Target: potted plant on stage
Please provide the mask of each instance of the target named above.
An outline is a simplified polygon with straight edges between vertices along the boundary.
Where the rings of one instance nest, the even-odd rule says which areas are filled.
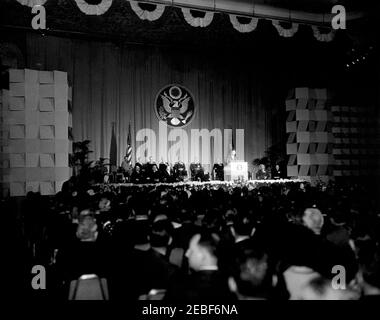
[[[86,140],[73,143],[73,152],[70,156],[70,165],[73,169],[73,175],[77,177],[78,184],[82,186],[90,183],[92,179],[91,174],[92,169],[91,168],[93,161],[89,161],[89,154],[93,152],[89,148],[90,140]]]
[[[108,175],[110,163],[105,163],[110,159],[106,158],[100,158],[100,159],[96,161],[94,166],[92,170],[92,176],[96,183],[102,183],[104,182],[104,178],[107,174]]]

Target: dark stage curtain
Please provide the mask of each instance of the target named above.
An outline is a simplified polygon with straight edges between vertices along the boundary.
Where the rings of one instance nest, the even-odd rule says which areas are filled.
[[[115,129],[117,141],[117,163],[121,162],[126,149],[129,123],[131,123],[132,137],[135,137],[138,130],[145,128],[153,129],[157,136],[155,144],[156,154],[152,157],[160,162],[158,140],[159,122],[154,111],[154,104],[157,93],[163,87],[172,83],[177,83],[186,87],[194,96],[196,111],[195,119],[184,129],[190,135],[190,129],[244,129],[244,160],[251,163],[254,158],[261,157],[272,142],[272,121],[274,108],[284,109],[284,97],[280,96],[272,84],[271,77],[253,56],[239,52],[231,54],[218,50],[213,51],[196,48],[178,48],[135,45],[117,45],[110,43],[28,34],[26,44],[28,68],[46,70],[59,70],[68,72],[70,82],[73,89],[73,132],[75,141],[87,139],[92,141],[93,158],[108,157],[110,153],[112,129],[112,122],[116,123]],[[136,148],[143,143],[132,140],[133,154],[131,159],[135,160]],[[214,159],[213,148],[209,148],[210,158]],[[188,150],[190,162],[190,140]],[[168,143],[168,149],[172,143]]]

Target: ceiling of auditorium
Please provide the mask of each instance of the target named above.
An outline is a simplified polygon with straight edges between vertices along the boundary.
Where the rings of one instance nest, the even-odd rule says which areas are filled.
[[[271,25],[270,21],[260,20],[256,31],[246,34],[240,33],[233,28],[227,14],[216,14],[210,26],[206,28],[194,28],[186,22],[179,7],[168,6],[160,19],[153,21],[142,20],[135,14],[127,0],[113,0],[113,4],[105,14],[98,16],[89,16],[79,10],[74,0],[47,0],[45,4],[47,15],[47,29],[42,33],[82,38],[93,38],[134,43],[174,45],[178,44],[189,45],[235,45],[246,44],[258,37],[262,37],[263,30],[271,35],[276,37],[276,31]],[[311,13],[331,13],[332,6],[338,2],[337,0],[206,0],[206,2],[221,1],[230,5],[248,4],[271,6],[275,9],[280,8]],[[0,0],[0,27],[2,31],[31,30],[31,21],[33,16],[29,7],[23,6],[15,0]],[[340,4],[345,5],[348,12],[377,12],[371,5],[379,6],[375,1],[365,0],[358,1],[350,0],[338,0]],[[374,28],[368,25],[366,19],[353,21],[350,26],[363,35],[371,39]],[[309,29],[301,27],[299,33],[313,34]],[[190,0],[186,3],[197,3],[204,4],[203,0]],[[96,4],[101,0],[87,0],[88,3]]]

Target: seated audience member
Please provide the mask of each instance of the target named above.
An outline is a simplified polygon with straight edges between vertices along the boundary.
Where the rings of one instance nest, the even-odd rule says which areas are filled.
[[[85,210],[80,213],[78,227],[76,233],[77,238],[81,241],[88,242],[94,242],[97,240],[98,234],[96,220],[89,210]]]
[[[220,266],[231,273],[232,264],[229,262],[234,260],[236,253],[240,250],[252,247],[252,240],[251,236],[254,228],[251,217],[247,214],[240,211],[233,217],[232,222],[230,226],[230,237],[228,234],[222,233],[223,236],[222,241],[224,248],[221,253],[219,259]]]
[[[335,265],[339,265],[345,267],[345,286],[349,285],[356,273],[355,261],[341,251],[332,244],[327,242],[321,237],[316,235],[306,227],[296,225],[289,229],[288,234],[284,234],[283,244],[280,251],[276,251],[281,255],[281,261],[285,262],[285,266],[279,274],[279,277],[283,275],[290,298],[291,299],[302,299],[303,289],[310,279],[316,276],[322,276],[331,281],[335,275],[332,271]]]
[[[170,228],[171,226],[169,220],[160,220],[152,224],[149,236],[150,249],[145,251],[135,250],[132,256],[133,264],[134,265],[133,280],[135,282],[138,295],[148,294],[151,289],[166,289],[170,280],[173,276],[177,269],[177,267],[170,263],[168,257],[168,248],[171,241]]]
[[[110,211],[111,209],[111,199],[110,195],[106,194],[103,194],[100,198],[99,205],[98,203],[98,208],[100,213],[105,213]]]
[[[165,299],[169,301],[186,302],[196,302],[207,303],[213,301],[232,301],[234,298],[228,287],[227,278],[219,269],[218,260],[220,239],[216,234],[210,233],[205,231],[194,235],[191,239],[186,255],[189,265],[193,272],[189,275],[182,277],[177,277],[169,287]]]
[[[313,231],[314,234],[319,235],[321,234],[321,230],[323,226],[324,222],[324,219],[322,214],[320,210],[316,208],[312,207],[314,208],[306,208],[303,213],[302,218],[302,224],[308,228]]]
[[[300,292],[297,296],[299,300],[356,300],[360,298],[359,292],[355,291],[350,288],[335,288],[333,287],[331,279],[327,279],[319,275],[313,277],[302,287]]]
[[[181,225],[174,229],[173,244],[177,247],[187,250],[189,242],[193,235],[199,232],[199,227],[197,227],[194,223],[194,218],[191,213],[187,210],[186,209],[182,209],[180,213],[181,217]]]
[[[148,218],[142,211],[136,208],[135,213],[136,215],[129,219],[121,226],[122,230],[116,229],[117,242],[114,243],[111,249],[112,253],[112,260],[108,263],[111,265],[113,272],[111,273],[109,278],[110,294],[111,299],[126,301],[130,301],[137,300],[139,295],[145,293],[140,290],[140,277],[136,277],[136,270],[138,270],[137,261],[140,261],[140,256],[144,256],[151,248],[149,241],[149,227]]]
[[[251,218],[248,214],[242,213],[241,212],[235,217],[232,227],[231,225],[231,230],[234,237],[235,245],[238,247],[243,246],[248,242],[250,241],[251,237],[254,232],[254,226]]]
[[[70,281],[78,279],[82,274],[97,274],[100,278],[108,275],[107,265],[108,257],[104,242],[100,234],[93,211],[87,210],[83,210],[80,214],[79,221],[76,233],[76,241],[69,243],[58,252],[56,260],[57,268],[60,277],[63,282],[66,289]]]
[[[343,246],[348,244],[350,239],[350,229],[347,223],[347,219],[348,219],[344,213],[337,211],[339,212],[335,212],[329,216],[329,223],[325,236],[327,240],[339,246]]]
[[[257,172],[256,175],[256,179],[261,180],[267,180],[271,178],[270,174],[266,169],[266,168],[264,164],[260,164],[260,168]]]
[[[261,249],[257,247],[253,248],[242,248],[235,254],[234,266],[232,275],[229,279],[229,286],[232,292],[234,292],[239,300],[247,300],[270,299],[272,288],[276,283],[276,278],[270,265],[268,255]]]

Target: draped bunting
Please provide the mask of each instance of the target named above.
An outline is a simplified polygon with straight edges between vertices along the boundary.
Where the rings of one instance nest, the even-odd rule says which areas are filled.
[[[139,2],[134,1],[130,1],[130,3],[131,7],[136,14],[141,20],[145,20],[154,21],[160,18],[164,12],[165,10],[165,5],[160,4],[156,4],[155,7],[154,11],[144,10],[140,7]]]
[[[45,4],[47,0],[16,0],[21,4],[25,6],[32,7],[34,7],[36,5],[43,5]]]
[[[329,42],[333,40],[335,36],[335,30],[331,29],[329,33],[321,33],[318,27],[316,26],[312,26],[313,33],[315,38],[319,41],[324,42]]]
[[[76,3],[79,9],[84,13],[88,15],[103,15],[111,7],[113,0],[101,0],[100,4],[92,5],[87,3],[86,0],[75,0]]]
[[[238,20],[238,16],[236,15],[231,14],[229,15],[230,21],[231,23],[236,30],[242,33],[246,33],[251,32],[256,29],[258,22],[259,19],[257,18],[251,18],[251,21],[248,23],[244,24],[239,22]]]
[[[214,12],[206,12],[205,10],[205,16],[201,18],[202,17],[194,17],[191,13],[191,9],[185,8],[183,8],[181,9],[185,19],[191,26],[196,27],[206,27],[212,22],[214,14]]]
[[[298,23],[292,23],[292,27],[288,29],[281,26],[280,21],[274,20],[272,22],[273,25],[276,29],[280,36],[285,37],[292,37],[298,30]]]
[[[164,13],[166,6],[163,4],[149,4],[156,7],[153,11],[142,9],[139,1],[126,0],[124,1],[129,1],[132,9],[141,20],[155,21],[159,19]],[[114,0],[103,0],[98,4],[94,5],[90,4],[85,0],[74,0],[80,10],[87,15],[102,15],[108,11]],[[213,20],[214,12],[208,11],[200,11],[204,13],[204,17],[194,17],[191,12],[192,9],[186,8],[181,8],[184,17],[187,23],[194,27],[206,27],[210,25]],[[252,17],[249,23],[241,23],[238,19],[239,16],[233,14],[229,14],[229,18],[233,28],[242,33],[248,33],[253,31],[256,29],[259,19],[260,18]],[[272,23],[281,37],[292,37],[298,31],[299,23],[292,23],[291,28],[284,28],[278,20],[272,20]],[[335,30],[332,30],[328,33],[321,33],[317,26],[311,26],[313,31],[314,36],[318,41],[325,42],[329,42],[333,40],[335,35]],[[44,5],[47,0],[17,0],[21,5],[32,7],[36,5]]]

